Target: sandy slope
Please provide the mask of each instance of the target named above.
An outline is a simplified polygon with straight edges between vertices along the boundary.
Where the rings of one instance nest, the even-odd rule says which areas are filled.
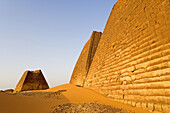
[[[45,112],[43,113],[48,112],[48,110],[46,106],[46,104],[45,104],[40,100],[42,99],[37,99],[30,97],[26,97],[8,94],[4,93],[0,93],[0,113],[29,113],[33,112],[36,113],[36,112],[38,113],[42,107],[44,111]]]
[[[75,86],[70,84],[67,84],[59,86],[46,90],[49,91],[66,90],[68,91],[61,93],[72,103],[78,103],[76,104],[80,103],[95,102],[101,104],[111,105],[115,107],[122,108],[128,110],[135,111],[133,112],[143,113],[148,112],[148,111],[143,110],[139,108],[135,108],[128,105],[127,105],[113,101],[112,99],[104,97],[104,96],[96,92],[89,89],[84,88]]]
[[[129,110],[134,111],[139,113],[143,113],[147,112],[147,111],[137,108],[132,107],[130,106],[115,102],[114,101],[99,94],[91,90],[84,88],[78,87],[70,84],[67,84],[59,86],[46,90],[32,91],[16,94],[10,94],[2,92],[0,92],[0,113],[49,113],[52,109],[53,111],[53,106],[61,104],[72,103],[76,104],[83,103],[94,102],[100,104],[112,105],[112,106],[125,109],[125,110]]]

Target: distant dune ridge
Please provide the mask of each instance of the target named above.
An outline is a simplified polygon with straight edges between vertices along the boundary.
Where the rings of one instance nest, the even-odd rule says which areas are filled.
[[[25,71],[23,75],[17,85],[15,89],[14,88],[14,92],[26,91],[31,90],[42,90],[47,89],[49,88],[48,84],[45,79],[43,73],[42,74],[41,70],[36,70],[34,71]]]
[[[94,56],[91,61],[92,61],[90,66],[87,61],[86,63],[87,57],[81,54],[74,69],[70,82],[71,84],[80,85],[84,87],[92,89],[113,99],[116,101],[131,105],[131,106],[140,107],[148,110],[152,112],[154,111],[159,112],[170,112],[170,0],[119,0],[114,6],[112,10],[102,35],[95,52]],[[86,69],[87,64],[89,67],[85,74],[83,69]],[[82,53],[86,50],[87,46],[86,44],[82,51]]]

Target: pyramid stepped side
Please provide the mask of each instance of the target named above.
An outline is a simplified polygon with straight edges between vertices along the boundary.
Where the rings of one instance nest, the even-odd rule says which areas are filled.
[[[165,112],[170,112],[170,1],[168,0],[118,0],[118,2],[114,5],[98,46],[91,65],[88,74],[84,87],[86,87],[94,90],[110,97],[116,101],[120,102],[152,111]]]
[[[25,91],[32,90],[41,90],[48,89],[49,87],[41,71],[42,70],[37,70],[35,71],[26,71],[23,75],[16,87],[14,91],[15,92]]]
[[[94,31],[93,32],[90,38],[86,44],[85,45],[83,49],[77,62],[73,72],[72,75],[70,82],[71,84],[80,85],[78,86],[83,86],[84,83],[90,67],[92,61],[97,48],[99,42],[102,34],[103,33]]]

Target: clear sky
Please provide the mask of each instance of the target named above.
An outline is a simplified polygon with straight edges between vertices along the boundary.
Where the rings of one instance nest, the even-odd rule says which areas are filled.
[[[0,89],[15,88],[16,85],[24,72],[29,69],[34,70],[41,69],[48,83],[51,87],[67,83],[69,83],[70,78],[75,65],[78,58],[84,45],[89,38],[93,30],[99,31],[103,31],[108,18],[112,8],[114,4],[117,0],[0,0]]]

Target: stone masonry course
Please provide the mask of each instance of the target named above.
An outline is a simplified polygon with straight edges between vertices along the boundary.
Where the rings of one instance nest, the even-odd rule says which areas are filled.
[[[88,88],[92,89],[111,98],[116,101],[149,110],[149,111],[154,112],[161,112],[170,113],[170,1],[168,0],[119,0],[114,6],[107,22],[99,43],[96,49],[96,51],[92,58],[87,74],[83,74],[87,77],[86,78],[82,78],[83,71],[80,71],[85,68],[85,64],[77,68],[77,64],[75,67],[80,74],[76,74],[77,78],[80,77],[78,84],[77,84],[76,79],[74,81],[74,73],[72,76],[71,83],[82,86]],[[80,61],[85,61],[84,57]]]

